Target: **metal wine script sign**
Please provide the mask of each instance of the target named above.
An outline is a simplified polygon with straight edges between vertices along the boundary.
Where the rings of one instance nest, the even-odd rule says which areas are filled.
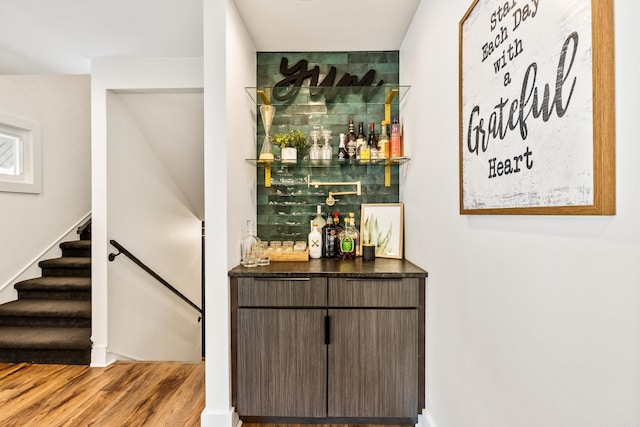
[[[372,86],[375,80],[376,71],[372,69],[366,72],[362,78],[345,72],[342,77],[336,82],[337,70],[336,66],[331,66],[328,72],[321,82],[319,81],[320,77],[320,67],[317,65],[310,69],[308,68],[309,64],[307,60],[300,60],[289,68],[289,63],[288,58],[282,56],[280,64],[280,73],[285,77],[274,85],[274,88],[281,88],[281,90],[274,90],[272,96],[279,101],[284,101],[295,96],[305,80],[309,79],[309,86],[311,95],[323,95],[327,101],[331,101],[337,96],[349,93],[355,88],[362,90],[362,95],[365,102],[379,91],[380,87],[384,84],[384,80],[379,80],[375,86]]]
[[[613,150],[613,136],[607,147],[599,146],[603,133],[612,132],[612,123],[599,123],[595,110],[597,96],[613,109],[612,88],[596,87],[597,73],[608,72],[613,81],[613,70],[597,68],[595,53],[609,48],[593,41],[592,28],[602,13],[587,0],[556,1],[546,0],[476,0],[460,23],[460,135],[461,213],[614,213],[609,209],[600,209],[604,192],[612,189],[603,188],[600,164]]]

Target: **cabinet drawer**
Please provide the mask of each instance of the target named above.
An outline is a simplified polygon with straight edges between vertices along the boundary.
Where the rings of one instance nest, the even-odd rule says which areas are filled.
[[[419,279],[415,278],[393,279],[360,279],[338,278],[329,278],[329,307],[418,307],[420,303],[419,298]]]
[[[244,277],[238,279],[238,306],[243,307],[326,307],[327,299],[327,279],[319,277],[281,278],[248,278]]]

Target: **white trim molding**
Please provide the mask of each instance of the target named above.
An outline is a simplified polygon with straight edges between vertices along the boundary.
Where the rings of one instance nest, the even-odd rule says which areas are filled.
[[[414,426],[419,427],[436,427],[436,425],[430,413],[425,410],[423,410],[422,414],[418,416],[418,423]]]
[[[211,411],[205,408],[201,415],[201,427],[239,427],[242,425],[242,421],[239,420],[239,416],[235,410],[235,408],[233,408],[228,412],[223,413]]]
[[[13,137],[17,142],[14,148],[13,156],[15,164],[15,174],[8,174],[0,173],[0,191],[5,192],[31,193],[38,194],[42,191],[42,146],[41,135],[42,133],[40,124],[29,120],[10,116],[0,112],[0,132],[6,135]]]

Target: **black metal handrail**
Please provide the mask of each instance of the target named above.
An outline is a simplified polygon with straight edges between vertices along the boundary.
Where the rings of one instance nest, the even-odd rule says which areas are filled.
[[[183,294],[165,280],[140,260],[115,240],[110,240],[110,244],[118,250],[118,253],[109,253],[108,257],[109,261],[114,261],[118,255],[123,254],[133,261],[137,265],[167,288],[201,314],[203,313],[202,309],[199,307]],[[199,323],[203,317],[199,317],[198,319]]]

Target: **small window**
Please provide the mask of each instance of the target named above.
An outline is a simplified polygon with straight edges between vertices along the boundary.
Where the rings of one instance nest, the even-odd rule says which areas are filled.
[[[0,191],[10,192],[41,193],[41,148],[40,127],[32,122],[0,114]]]

